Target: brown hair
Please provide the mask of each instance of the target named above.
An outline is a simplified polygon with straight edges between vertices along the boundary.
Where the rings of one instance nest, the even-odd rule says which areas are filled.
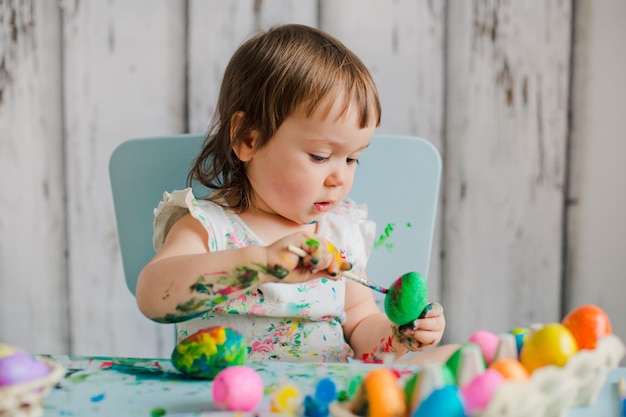
[[[275,27],[250,39],[241,45],[232,57],[224,73],[215,113],[202,150],[188,176],[188,185],[195,181],[215,190],[209,199],[220,204],[224,204],[238,212],[244,212],[250,207],[253,193],[246,174],[245,165],[234,153],[233,148],[239,145],[246,133],[255,130],[259,132],[257,150],[266,145],[286,118],[299,109],[308,117],[313,113],[321,101],[337,87],[345,89],[344,113],[352,102],[358,105],[359,127],[364,128],[373,121],[379,126],[381,110],[377,89],[371,75],[361,60],[338,40],[319,30],[302,25],[290,24]],[[238,112],[242,112],[243,118],[231,138],[231,119]]]

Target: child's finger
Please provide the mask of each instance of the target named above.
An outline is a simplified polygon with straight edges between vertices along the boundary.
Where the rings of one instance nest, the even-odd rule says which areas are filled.
[[[348,271],[352,269],[353,268],[353,264],[352,263],[345,260],[342,260],[341,265],[340,263],[339,269],[342,271]]]
[[[440,303],[436,302],[430,302],[432,303],[428,303],[422,312],[419,318],[431,317],[440,316],[443,314],[443,307]]]

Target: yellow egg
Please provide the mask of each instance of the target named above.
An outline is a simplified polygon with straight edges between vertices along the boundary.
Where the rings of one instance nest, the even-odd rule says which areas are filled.
[[[577,343],[572,334],[566,327],[559,323],[549,323],[537,330],[530,333],[522,348],[520,355],[520,361],[525,368],[531,373],[541,367],[548,365],[564,366],[570,357],[578,351]]]

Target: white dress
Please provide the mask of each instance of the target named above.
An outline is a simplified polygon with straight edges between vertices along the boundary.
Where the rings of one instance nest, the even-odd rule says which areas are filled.
[[[342,325],[345,321],[345,280],[336,281],[322,278],[299,284],[266,283],[253,290],[218,304],[200,316],[176,325],[178,341],[204,328],[219,325],[229,325],[246,337],[248,349],[248,359],[252,361],[261,360],[344,362],[353,352],[344,339]],[[154,247],[157,252],[161,249],[167,232],[177,219],[189,213],[202,224],[208,233],[208,245],[211,251],[217,251],[254,245],[266,245],[235,213],[207,200],[196,199],[190,188],[167,193],[154,211]],[[322,217],[317,225],[317,234],[331,241],[353,265],[353,271],[359,274],[364,270],[374,241],[375,224],[367,218],[367,209],[363,206],[358,206],[351,200],[347,200]]]

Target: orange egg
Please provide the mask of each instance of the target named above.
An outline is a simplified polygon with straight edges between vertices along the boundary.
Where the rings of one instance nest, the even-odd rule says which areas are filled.
[[[517,360],[509,358],[502,358],[496,360],[490,364],[488,368],[494,370],[498,372],[507,380],[520,381],[524,381],[529,378],[529,374],[525,367]]]
[[[405,393],[398,383],[398,379],[395,373],[388,369],[383,368],[379,368],[369,372],[364,379],[364,386],[368,400],[369,408],[368,416],[377,417],[403,417],[406,413]]]
[[[579,349],[595,349],[599,339],[612,333],[611,323],[607,314],[600,307],[593,305],[584,305],[573,310],[565,316],[561,323],[570,330],[577,342]]]

